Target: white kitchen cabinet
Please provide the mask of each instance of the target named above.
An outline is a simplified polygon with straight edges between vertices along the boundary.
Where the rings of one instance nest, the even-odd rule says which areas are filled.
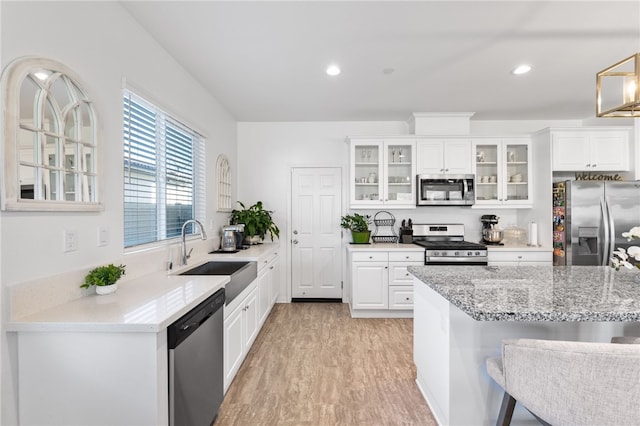
[[[532,202],[533,184],[534,180],[531,162],[531,141],[527,138],[514,138],[512,139],[480,139],[474,140],[474,145],[475,156],[474,169],[476,177],[476,208],[485,208],[490,207],[531,208]]]
[[[269,280],[270,285],[271,307],[275,304],[279,295],[280,283],[280,266],[279,262],[278,253],[276,252],[273,257],[270,261],[268,266],[269,270],[270,279]]]
[[[489,266],[511,266],[534,265],[552,265],[553,258],[551,250],[532,250],[520,248],[514,248],[502,247],[494,248],[489,245],[487,252],[487,260]]]
[[[351,286],[351,313],[353,317],[408,317],[412,316],[413,298],[412,278],[407,269],[408,265],[424,265],[424,250],[408,251],[354,251],[349,254]]]
[[[415,151],[415,139],[350,139],[350,208],[415,208],[415,180],[416,172]]]
[[[266,320],[278,296],[279,282],[278,275],[279,271],[278,266],[278,253],[275,252],[264,260],[258,271],[258,300],[259,324],[262,325]]]
[[[470,139],[421,139],[417,141],[417,174],[468,174],[472,173],[472,143]]]
[[[352,297],[353,309],[388,309],[388,262],[386,261],[356,262],[352,262]]]
[[[388,282],[389,286],[389,304],[388,308],[391,310],[400,310],[413,309],[413,276],[408,272],[407,267],[411,265],[424,265],[424,251],[419,252],[389,252],[389,278]]]
[[[228,315],[225,310],[224,327],[224,372],[225,376],[224,385],[225,393],[243,362],[259,331],[258,302],[258,281],[257,279],[238,296],[232,301],[233,305]]]
[[[551,130],[553,171],[629,171],[629,130],[588,129],[575,129],[573,130]]]

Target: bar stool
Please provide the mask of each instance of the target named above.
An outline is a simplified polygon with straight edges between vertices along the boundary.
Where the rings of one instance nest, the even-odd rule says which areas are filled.
[[[544,425],[640,425],[640,338],[624,337],[614,337],[611,343],[599,343],[527,339],[505,340],[502,347],[502,357],[488,359],[486,363],[487,372],[505,391],[497,422],[499,426],[510,424],[516,402],[525,407]]]

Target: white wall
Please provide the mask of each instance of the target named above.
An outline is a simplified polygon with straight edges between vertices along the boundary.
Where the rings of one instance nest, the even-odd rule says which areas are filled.
[[[46,57],[63,63],[76,72],[93,100],[98,114],[101,151],[101,199],[105,210],[100,213],[46,213],[0,212],[0,275],[3,293],[3,322],[7,319],[7,289],[15,284],[38,279],[51,279],[51,285],[66,286],[79,293],[77,281],[64,278],[78,276],[78,270],[86,271],[93,266],[114,261],[124,261],[135,276],[144,270],[161,268],[167,260],[167,248],[158,251],[156,256],[147,254],[141,262],[141,256],[125,255],[123,247],[122,110],[122,78],[154,99],[162,108],[193,126],[207,137],[207,227],[215,219],[214,229],[209,231],[213,238],[197,246],[197,250],[208,250],[217,245],[216,234],[228,215],[216,213],[215,164],[217,156],[222,152],[229,157],[234,175],[236,171],[236,123],[233,117],[146,33],[139,26],[117,2],[1,2],[1,39],[0,58],[3,69],[12,59],[27,55]],[[15,348],[2,333],[2,424],[16,424],[15,377]],[[79,251],[62,253],[63,229],[76,229],[79,239]],[[100,225],[109,228],[110,242],[106,247],[97,247],[97,229]]]

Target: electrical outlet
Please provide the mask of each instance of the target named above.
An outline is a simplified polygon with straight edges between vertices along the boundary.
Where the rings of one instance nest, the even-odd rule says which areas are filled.
[[[63,237],[63,252],[69,252],[78,250],[78,238],[76,230],[64,230]]]
[[[103,226],[99,226],[98,229],[97,242],[98,246],[105,246],[109,244],[109,231],[107,227]]]

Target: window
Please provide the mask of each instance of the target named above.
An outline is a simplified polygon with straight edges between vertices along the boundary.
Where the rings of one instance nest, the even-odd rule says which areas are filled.
[[[228,212],[232,211],[231,190],[231,172],[228,160],[225,155],[219,155],[217,162],[218,188],[218,211],[223,212]]]
[[[124,95],[124,245],[128,247],[155,242],[180,236],[183,223],[190,219],[203,220],[205,207],[204,192],[204,141],[203,137],[150,103],[126,89]],[[187,229],[188,233],[193,233],[194,229]]]
[[[9,64],[3,74],[3,97],[5,101],[4,144],[5,165],[4,170],[5,196],[2,200],[2,208],[8,210],[96,211],[103,209],[98,200],[97,152],[98,148],[96,115],[92,102],[72,71],[58,62],[43,58],[28,57],[18,59]]]

